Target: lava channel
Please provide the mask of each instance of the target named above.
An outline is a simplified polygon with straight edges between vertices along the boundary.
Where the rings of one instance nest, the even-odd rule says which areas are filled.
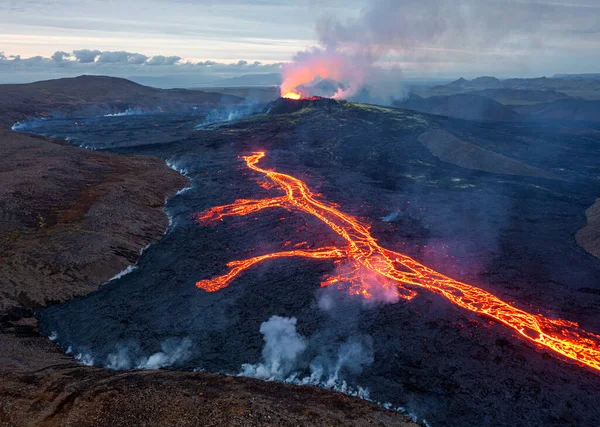
[[[318,259],[334,259],[342,267],[322,282],[321,286],[337,285],[341,289],[346,287],[351,294],[371,298],[375,292],[383,291],[397,298],[412,299],[416,294],[415,288],[423,288],[443,296],[456,305],[470,311],[496,320],[528,340],[600,372],[600,336],[580,329],[578,323],[529,313],[509,304],[490,293],[479,288],[457,281],[421,264],[408,256],[381,247],[370,233],[369,227],[353,217],[338,210],[336,205],[318,200],[304,182],[292,176],[261,168],[256,164],[265,156],[265,152],[258,152],[242,157],[250,169],[266,176],[279,189],[285,191],[285,195],[262,199],[240,199],[231,204],[212,208],[199,215],[197,219],[201,224],[219,220],[227,216],[243,216],[268,208],[296,209],[316,217],[328,226],[346,242],[346,246],[311,249],[301,249],[277,252],[228,263],[229,272],[222,276],[196,282],[196,286],[208,292],[214,292],[226,287],[241,273],[256,264],[271,259],[289,257],[298,257]]]

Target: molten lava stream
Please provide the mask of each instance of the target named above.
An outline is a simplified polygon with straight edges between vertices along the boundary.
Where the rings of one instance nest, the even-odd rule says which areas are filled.
[[[457,281],[423,265],[407,256],[381,247],[370,233],[369,227],[353,217],[338,210],[336,205],[319,201],[304,182],[292,176],[260,168],[257,164],[265,155],[264,151],[243,157],[249,168],[268,177],[285,195],[260,200],[240,199],[231,204],[211,208],[198,217],[199,223],[219,220],[227,216],[242,216],[268,208],[296,209],[314,216],[326,224],[348,243],[342,247],[326,247],[318,249],[296,250],[273,253],[228,263],[229,273],[215,278],[197,282],[196,286],[209,292],[217,291],[227,286],[241,273],[252,266],[265,260],[284,257],[299,257],[321,259],[335,259],[339,266],[336,275],[328,277],[321,285],[326,286],[337,284],[340,288],[346,287],[351,294],[371,298],[374,292],[381,292],[409,300],[417,294],[412,288],[423,288],[441,295],[454,304],[472,312],[487,316],[500,322],[530,341],[592,368],[600,372],[600,336],[580,329],[577,323],[532,314],[515,307],[479,288]],[[363,280],[367,275],[370,280]]]

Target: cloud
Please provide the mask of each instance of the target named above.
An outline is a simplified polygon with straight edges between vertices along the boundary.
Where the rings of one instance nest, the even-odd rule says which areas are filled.
[[[281,64],[262,64],[257,61],[250,63],[244,60],[231,63],[222,63],[208,60],[200,61],[183,60],[180,56],[155,55],[151,56],[140,53],[124,51],[104,51],[93,49],[80,49],[72,52],[57,51],[50,57],[35,56],[30,58],[23,58],[18,55],[8,56],[0,52],[0,83],[26,83],[50,78],[71,77],[83,74],[98,74],[131,79],[142,84],[164,88],[181,87],[194,87],[213,83],[219,80],[249,74],[254,76],[262,74],[279,73]],[[249,84],[255,81],[250,79]]]
[[[133,53],[122,51],[106,51],[101,53],[98,57],[96,61],[99,63],[110,63],[112,64],[117,63],[144,64],[149,58],[145,55],[137,53]]]
[[[73,53],[78,62],[83,63],[93,63],[97,57],[102,53],[98,50],[80,49],[82,50],[74,50]]]
[[[65,59],[71,56],[72,55],[68,53],[63,51],[56,51],[51,57],[51,59],[55,62],[60,63],[64,61]]]
[[[154,56],[149,60],[147,61],[147,65],[172,65],[176,63],[182,59],[181,57],[177,56],[167,56],[157,55],[159,56]]]

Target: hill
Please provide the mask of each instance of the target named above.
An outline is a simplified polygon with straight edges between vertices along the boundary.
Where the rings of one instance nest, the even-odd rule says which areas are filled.
[[[573,98],[566,98],[547,103],[542,103],[531,105],[514,107],[516,111],[522,114],[527,115],[531,118],[537,120],[567,120],[590,121],[600,122],[600,101],[588,100]]]
[[[406,100],[394,102],[394,106],[400,108],[404,108],[427,113],[468,120],[481,121],[513,121],[521,118],[517,113],[510,108],[492,99],[478,95],[468,94],[459,94],[447,96],[436,96],[428,98],[422,98],[412,93]]]
[[[23,84],[0,85],[0,125],[6,125],[30,117],[70,116],[75,113],[80,116],[92,116],[120,112],[130,109],[137,109],[159,111],[181,111],[190,110],[195,106],[236,105],[244,100],[239,97],[212,92],[192,91],[181,89],[158,89],[141,85],[125,79],[102,76],[80,76],[73,78],[67,78]]]
[[[491,77],[481,77],[471,80],[461,78],[445,85],[439,85],[426,89],[421,90],[417,93],[422,96],[429,96],[448,95],[478,91],[489,89],[535,90],[538,91],[556,91],[561,92],[569,96],[580,97],[586,99],[595,100],[600,99],[600,80],[592,76],[580,75],[576,75],[569,78],[549,78],[545,77],[535,78],[516,78],[501,80]]]
[[[269,73],[267,74],[248,74],[240,76],[222,79],[211,82],[213,85],[220,86],[279,86],[282,81],[281,73]]]
[[[544,102],[551,102],[556,100],[569,98],[568,94],[552,90],[513,89],[503,88],[498,89],[486,89],[470,92],[467,94],[486,97],[494,100],[502,104],[507,105],[532,104]]]

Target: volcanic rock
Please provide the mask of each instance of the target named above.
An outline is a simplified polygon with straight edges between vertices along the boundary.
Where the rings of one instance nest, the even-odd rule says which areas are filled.
[[[343,101],[338,101],[330,98],[314,97],[309,98],[305,98],[297,100],[285,98],[280,98],[268,104],[262,112],[266,114],[287,114],[299,111],[306,108],[316,108],[326,110],[328,113],[335,109],[341,108],[345,102]]]
[[[576,237],[577,243],[588,252],[598,258],[600,258],[600,197],[593,205],[586,210],[587,221],[587,225],[577,232]]]
[[[554,176],[540,169],[528,165],[524,163],[506,156],[487,150],[469,142],[460,140],[448,132],[440,129],[425,132],[418,137],[419,142],[425,146],[431,153],[441,160],[450,163],[469,169],[479,170],[489,172],[513,175],[532,176],[550,178]]]

